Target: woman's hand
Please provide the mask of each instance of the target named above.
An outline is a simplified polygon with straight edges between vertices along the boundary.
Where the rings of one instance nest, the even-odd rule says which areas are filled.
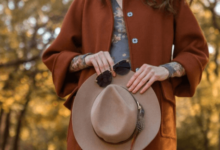
[[[97,74],[98,75],[105,71],[105,70],[109,70],[111,71],[113,76],[116,76],[116,74],[113,70],[114,61],[112,59],[108,51],[98,51],[100,52],[90,55],[86,56],[85,59],[85,63],[89,66],[94,66],[95,69]]]
[[[145,92],[153,83],[155,81],[162,81],[166,79],[169,75],[169,71],[165,68],[160,66],[161,67],[154,66],[147,64],[143,64],[140,69],[136,72],[135,73],[130,79],[127,84],[128,90],[134,92],[132,93],[136,93],[145,83],[147,83],[142,89],[140,92],[141,94]]]

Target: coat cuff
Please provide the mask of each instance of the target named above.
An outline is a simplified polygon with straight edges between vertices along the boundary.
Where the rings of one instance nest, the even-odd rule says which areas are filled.
[[[66,96],[76,89],[78,85],[78,82],[81,71],[74,72],[70,72],[69,69],[69,68],[71,61],[75,56],[80,55],[80,53],[73,52],[69,51],[61,51],[55,60],[52,72],[53,82],[54,83],[56,92],[59,97],[64,97]]]
[[[170,78],[171,81],[174,89],[174,95],[181,97],[191,97],[194,95],[197,85],[200,83],[203,69],[202,65],[198,60],[196,56],[194,56],[194,54],[187,52],[182,52],[181,54],[176,56],[171,62],[175,62],[173,61],[180,63],[184,68],[186,73],[184,76],[180,77],[178,77]]]

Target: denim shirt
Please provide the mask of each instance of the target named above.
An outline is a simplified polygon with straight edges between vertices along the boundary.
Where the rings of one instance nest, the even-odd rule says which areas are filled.
[[[129,49],[128,40],[125,23],[124,21],[123,14],[122,10],[120,6],[116,0],[111,0],[113,12],[114,14],[114,27],[113,31],[112,40],[110,51],[110,54],[115,63],[116,63],[121,60],[126,59],[130,62],[130,58]]]

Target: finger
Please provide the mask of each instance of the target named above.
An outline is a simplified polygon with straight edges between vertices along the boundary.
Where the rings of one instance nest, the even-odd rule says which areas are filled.
[[[142,94],[155,82],[153,81],[157,81],[156,80],[154,76],[152,77],[151,77],[149,81],[147,83],[142,89],[140,92],[140,94]]]
[[[142,79],[132,92],[135,93],[145,84],[147,83],[150,78],[152,78],[153,74],[154,73],[150,72],[143,78]]]
[[[134,74],[130,79],[127,84],[127,87],[131,86],[131,85],[139,75],[143,72],[144,68],[142,66],[138,71],[134,73]]]
[[[111,68],[111,70],[113,74],[113,76],[116,76],[116,74],[114,70],[113,71],[114,62],[109,53],[110,52],[104,52],[104,53],[109,64]]]
[[[96,60],[98,64],[98,66],[101,72],[104,72],[105,71],[104,66],[102,62],[99,54],[98,53],[95,57]]]
[[[101,51],[100,56],[100,57],[104,66],[105,71],[106,70],[109,70],[110,72],[110,66],[107,61],[107,59],[103,51],[102,53]]]
[[[101,72],[99,68],[98,63],[97,63],[95,58],[93,58],[95,57],[91,58],[91,61],[96,71],[96,72],[98,76]]]
[[[129,89],[129,91],[133,91],[135,88],[142,80],[147,74],[146,70],[143,70],[143,72],[141,72],[141,74],[136,78],[132,84]]]

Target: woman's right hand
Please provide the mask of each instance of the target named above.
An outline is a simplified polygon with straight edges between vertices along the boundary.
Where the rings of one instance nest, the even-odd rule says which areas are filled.
[[[85,57],[85,63],[89,66],[94,66],[95,69],[97,74],[99,75],[100,74],[106,70],[112,71],[111,72],[113,76],[116,76],[116,74],[113,69],[114,62],[110,55],[108,51],[100,51],[94,54],[89,55]]]

